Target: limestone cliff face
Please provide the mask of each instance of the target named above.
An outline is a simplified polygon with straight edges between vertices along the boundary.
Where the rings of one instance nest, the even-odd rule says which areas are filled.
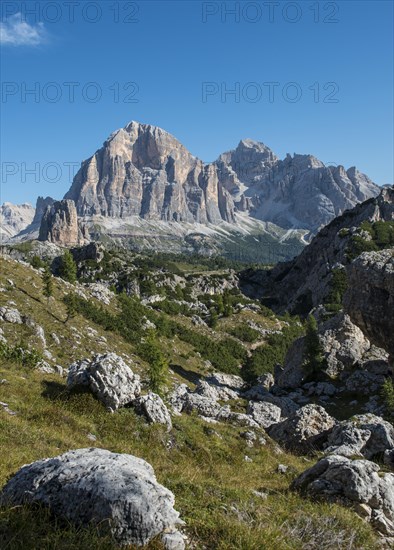
[[[353,167],[347,171],[342,167],[327,167],[317,159],[309,155],[289,155],[282,161],[264,144],[251,140],[242,140],[235,150],[223,153],[215,163],[205,164],[193,155],[174,137],[160,128],[131,121],[127,126],[113,133],[99,150],[90,158],[83,162],[65,198],[75,202],[79,216],[99,215],[118,218],[137,216],[150,220],[209,223],[216,224],[222,221],[236,223],[235,212],[241,212],[259,220],[272,222],[283,228],[307,229],[313,233],[339,215],[359,202],[378,194],[379,187]]]
[[[349,286],[344,298],[345,309],[353,321],[374,344],[385,349],[394,359],[394,250],[389,249],[376,252],[364,252],[349,265],[347,269],[349,281]]]
[[[157,127],[132,122],[124,128],[115,132],[91,158],[84,162],[76,175],[70,190],[64,198],[74,200],[79,216],[98,215],[122,218],[135,215],[150,220],[178,221],[208,223],[217,223],[223,219],[230,222],[234,222],[232,198],[222,188],[215,169],[193,156],[171,135]]]
[[[80,244],[84,241],[81,230],[78,224],[77,212],[74,201],[68,200],[56,201],[52,205],[48,205],[42,217],[39,233],[39,240],[51,242],[61,246],[70,246]]]
[[[0,239],[5,242],[26,228],[33,220],[35,210],[32,205],[26,203],[19,205],[15,205],[7,202],[0,206]]]

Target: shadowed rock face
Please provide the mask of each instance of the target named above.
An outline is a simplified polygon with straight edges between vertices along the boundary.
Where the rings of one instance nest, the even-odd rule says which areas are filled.
[[[63,246],[71,246],[81,243],[82,239],[82,235],[78,223],[77,213],[74,202],[69,200],[58,201],[47,207],[42,218],[40,227],[39,236],[39,241],[48,241]]]
[[[317,159],[309,155],[289,155],[282,161],[264,144],[248,139],[240,142],[236,149],[222,154],[215,163],[205,164],[193,155],[174,137],[160,128],[131,121],[127,126],[113,133],[99,150],[90,158],[83,162],[65,198],[75,200],[79,216],[99,215],[120,218],[139,216],[145,219],[183,222],[218,223],[222,221],[234,223],[236,210],[257,219],[272,222],[284,228],[303,228],[314,231],[357,203],[377,194],[380,188],[353,167],[347,171],[342,167],[327,167]]]
[[[387,350],[393,359],[394,355],[394,249],[377,252],[366,252],[362,254],[348,266],[349,286],[344,298],[344,307],[352,320],[374,344]]]
[[[264,302],[278,312],[288,311],[304,315],[308,314],[311,309],[323,303],[330,290],[332,269],[336,266],[343,266],[348,263],[347,250],[352,231],[360,226],[363,221],[389,221],[394,219],[394,187],[383,188],[378,197],[366,201],[333,220],[316,235],[308,246],[292,261],[278,264],[272,271],[248,270],[241,275],[241,287],[245,294],[257,297],[264,297]],[[346,230],[345,237],[341,230]]]

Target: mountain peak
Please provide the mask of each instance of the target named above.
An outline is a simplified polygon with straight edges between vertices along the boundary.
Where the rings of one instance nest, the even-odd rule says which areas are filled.
[[[313,155],[295,155],[282,161],[263,143],[249,138],[241,140],[235,149],[222,154],[216,162],[205,164],[191,153],[173,136],[159,127],[132,120],[115,132],[91,158],[84,162],[65,198],[75,200],[78,216],[98,215],[119,218],[134,216],[149,220],[171,221],[207,224],[217,224],[223,222],[236,223],[236,211],[243,212],[245,216],[276,224],[285,229],[298,228],[315,231],[345,210],[351,208],[358,202],[377,194],[380,188],[356,172],[349,178],[345,171],[327,167]]]

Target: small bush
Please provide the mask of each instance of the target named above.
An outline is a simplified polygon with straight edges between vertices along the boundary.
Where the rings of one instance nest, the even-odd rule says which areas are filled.
[[[259,376],[266,373],[273,373],[274,369],[277,364],[283,364],[287,352],[294,340],[304,334],[304,329],[297,319],[285,315],[285,318],[289,325],[284,327],[280,334],[271,334],[267,340],[267,343],[257,347],[247,361],[242,373],[246,381],[253,381]]]
[[[309,315],[307,322],[305,340],[305,349],[303,367],[306,372],[310,375],[320,372],[325,367],[325,360],[323,350],[319,339],[318,332],[317,322],[313,315]]]
[[[258,331],[245,324],[240,324],[231,329],[230,333],[241,341],[246,342],[253,343],[259,338],[260,334]]]
[[[0,357],[9,361],[17,363],[25,367],[35,367],[39,362],[43,360],[42,355],[36,350],[27,348],[23,342],[14,346],[11,346],[4,342],[0,342]]]
[[[34,255],[31,260],[31,265],[36,269],[45,268],[46,264],[39,256],[35,255]]]
[[[160,395],[162,394],[167,382],[169,365],[168,360],[162,352],[153,331],[149,331],[149,332],[145,339],[145,342],[140,345],[138,349],[139,355],[148,362],[149,366],[148,374],[149,380],[149,387],[151,391]]]
[[[392,419],[394,416],[394,385],[392,379],[386,379],[382,386],[381,391],[381,396],[386,410],[386,414]]]

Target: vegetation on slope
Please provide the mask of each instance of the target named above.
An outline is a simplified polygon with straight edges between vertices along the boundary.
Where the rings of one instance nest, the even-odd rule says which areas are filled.
[[[25,464],[44,457],[55,456],[70,449],[96,446],[141,457],[151,463],[160,482],[175,493],[177,509],[186,523],[186,532],[193,548],[269,550],[320,548],[327,550],[339,548],[376,548],[377,540],[370,526],[363,523],[353,512],[338,505],[313,502],[288,490],[290,483],[307,466],[304,458],[284,453],[270,440],[262,446],[256,442],[253,447],[248,447],[242,435],[246,429],[223,424],[209,425],[196,416],[182,415],[173,419],[174,428],[169,435],[162,426],[150,426],[131,409],[124,408],[111,415],[90,393],[78,390],[68,391],[63,378],[55,374],[44,374],[33,368],[43,351],[33,327],[4,323],[2,327],[7,340],[0,354],[0,399],[17,415],[11,415],[0,409],[0,447],[7,450],[0,465],[0,484]],[[275,318],[271,312],[233,309],[228,317],[220,316],[215,330],[194,326],[188,316],[147,308],[140,300],[121,293],[105,306],[90,295],[88,288],[70,284],[54,277],[51,297],[45,296],[41,273],[13,261],[1,260],[0,287],[0,304],[15,307],[43,327],[53,362],[66,368],[74,360],[113,350],[125,359],[147,384],[151,375],[152,349],[143,345],[149,338],[143,326],[147,319],[157,327],[153,353],[157,361],[159,380],[166,369],[166,358],[157,354],[158,347],[166,350],[171,363],[167,382],[185,382],[192,386],[192,374],[204,373],[204,360],[209,359],[215,368],[229,372],[247,372],[248,361],[259,356],[262,369],[281,361],[292,340],[305,329],[296,317]],[[114,549],[111,540],[99,538],[94,530],[83,531],[50,516],[45,510],[19,507],[0,511],[0,538],[8,549],[82,549]],[[243,341],[234,331],[239,324],[247,326],[249,320],[272,332],[256,342]],[[278,472],[279,462],[288,466],[286,474]],[[156,540],[149,545],[150,549],[162,548]],[[69,316],[70,300],[75,313]],[[60,341],[57,345],[52,334]]]

